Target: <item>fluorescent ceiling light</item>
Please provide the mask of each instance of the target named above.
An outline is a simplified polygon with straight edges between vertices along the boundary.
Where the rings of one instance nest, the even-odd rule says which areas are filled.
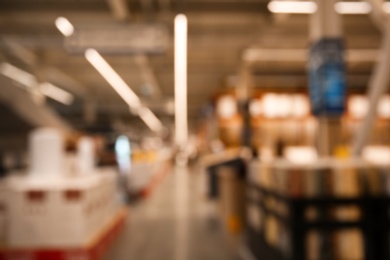
[[[103,77],[114,89],[129,106],[132,109],[137,110],[140,117],[145,123],[151,129],[156,132],[160,132],[162,129],[162,125],[158,118],[154,115],[150,109],[142,106],[139,98],[120,76],[108,63],[95,49],[88,49],[85,53],[85,57],[91,64]]]
[[[73,95],[60,88],[56,87],[55,85],[46,82],[39,85],[39,90],[42,94],[55,100],[66,105],[70,105],[73,103],[74,99]]]
[[[367,14],[371,12],[372,10],[372,8],[370,4],[366,2],[338,2],[335,4],[335,8],[338,13],[343,14]]]
[[[91,64],[103,77],[114,89],[131,108],[136,108],[136,109],[140,107],[141,103],[139,98],[126,83],[115,71],[101,55],[94,49],[87,49],[85,53],[85,57]]]
[[[35,76],[10,64],[6,63],[2,63],[0,67],[0,73],[17,82],[24,86],[28,91],[32,91],[34,87],[38,86],[39,91],[44,95],[48,97],[66,105],[69,105],[73,103],[74,99],[73,95],[70,93],[50,83],[46,82],[38,85],[38,81]]]
[[[161,122],[160,121],[153,113],[150,109],[146,107],[142,107],[139,112],[139,115],[142,120],[147,124],[149,128],[156,132],[160,132],[161,131],[163,127]]]
[[[304,14],[308,14],[315,13],[317,9],[317,4],[311,1],[271,1],[268,5],[268,9],[273,13],[289,13]]]
[[[187,106],[187,18],[184,14],[180,14],[175,17],[175,41],[175,66],[174,64],[175,72],[175,134],[176,144],[183,147],[187,144],[188,138],[188,129]]]
[[[390,13],[390,2],[384,2],[383,5],[383,9],[386,13]]]
[[[9,78],[23,85],[24,87],[31,88],[36,85],[37,85],[37,81],[35,77],[31,74],[16,67],[8,63],[2,63],[0,67],[0,73]]]
[[[71,36],[74,32],[74,28],[72,24],[71,24],[69,20],[63,17],[58,17],[55,22],[55,24],[58,29],[63,35],[67,37]]]
[[[268,8],[270,12],[275,13],[285,13],[308,14],[314,14],[317,10],[317,4],[313,1],[291,1],[273,0],[268,4]],[[341,1],[335,4],[335,9],[338,13],[343,14],[367,14],[372,11],[372,7],[369,3],[362,1],[349,2]],[[383,5],[383,9],[386,13],[390,13],[390,2],[384,2]]]

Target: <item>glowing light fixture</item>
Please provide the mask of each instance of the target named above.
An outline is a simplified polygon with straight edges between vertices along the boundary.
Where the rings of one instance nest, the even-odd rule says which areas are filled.
[[[188,140],[187,103],[187,18],[184,14],[180,14],[175,17],[175,29],[174,27],[175,35],[175,66],[174,64],[175,72],[175,134],[176,144],[182,147],[186,145]]]
[[[40,93],[50,98],[66,105],[70,105],[73,103],[74,99],[73,95],[70,93],[50,83],[46,82],[39,84],[35,76],[10,64],[6,63],[2,63],[0,66],[0,73],[9,78],[19,83],[29,91],[32,91],[37,85]]]
[[[384,2],[383,5],[383,9],[386,13],[390,13],[390,2]]]
[[[316,151],[313,147],[309,147],[301,146],[303,147],[296,146],[298,147],[287,147],[284,152],[285,158],[291,162],[297,164],[310,164],[315,162],[318,158],[318,156]]]
[[[371,12],[372,10],[372,8],[370,4],[366,2],[338,2],[335,4],[335,8],[338,13],[343,14],[367,14]]]
[[[62,89],[50,83],[46,82],[39,85],[39,90],[42,94],[55,100],[66,105],[70,105],[73,103],[74,99],[73,95]]]
[[[233,96],[226,95],[218,99],[217,105],[216,108],[217,115],[222,118],[230,118],[236,114],[238,109],[237,108],[237,103]]]
[[[114,89],[129,106],[131,108],[138,111],[139,116],[145,123],[149,128],[156,132],[162,131],[162,125],[158,118],[153,114],[151,110],[147,108],[142,106],[139,98],[126,83],[119,75],[98,52],[94,49],[88,49],[85,53],[85,57],[90,63],[103,77]]]
[[[103,77],[125,101],[130,107],[135,108],[139,108],[141,104],[139,97],[138,97],[126,83],[115,71],[101,55],[94,49],[87,49],[85,53],[85,57],[90,63]]]
[[[262,109],[262,104],[261,100],[257,99],[255,99],[251,101],[249,105],[249,112],[251,116],[256,117],[261,115],[262,113],[263,107]]]
[[[317,9],[317,4],[311,1],[280,1],[273,0],[275,1],[271,1],[268,5],[268,9],[273,13],[287,13],[304,14],[308,14],[315,13]]]
[[[386,146],[368,146],[362,150],[362,158],[369,162],[378,165],[389,166],[390,164],[390,148]]]
[[[146,107],[142,107],[139,112],[139,115],[142,120],[147,124],[149,128],[156,132],[160,132],[161,131],[163,127],[161,122],[160,121],[153,113],[150,109]]]
[[[55,24],[57,28],[63,35],[67,37],[71,36],[74,32],[74,28],[72,24],[71,24],[69,20],[64,17],[58,17],[55,22]]]
[[[304,14],[314,14],[317,10],[317,4],[313,1],[291,1],[273,0],[268,4],[268,8],[270,12],[275,13],[281,13]],[[362,1],[340,1],[335,4],[335,10],[340,14],[367,14],[372,11],[372,7],[369,3]],[[384,2],[383,5],[383,10],[388,13],[390,13],[390,2]]]
[[[1,74],[21,84],[25,87],[30,88],[37,84],[36,78],[31,74],[12,65],[8,63],[2,63],[0,67],[0,70]]]
[[[276,94],[269,93],[271,94],[265,94],[262,100],[263,108],[263,113],[265,117],[270,118],[277,118],[279,115],[278,104],[279,106],[279,96]]]
[[[296,94],[291,97],[292,99],[292,103],[291,114],[293,117],[300,118],[307,116],[310,114],[310,104],[308,98],[304,95],[300,94]]]
[[[368,100],[365,96],[359,95],[353,95],[355,96],[351,96],[348,101],[348,109],[351,116],[356,119],[361,119],[365,117],[368,111],[368,109],[369,105]]]

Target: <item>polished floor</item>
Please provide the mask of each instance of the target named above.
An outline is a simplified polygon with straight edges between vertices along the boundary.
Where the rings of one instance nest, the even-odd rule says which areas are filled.
[[[204,186],[204,180],[198,169],[188,169],[184,167],[173,167],[170,174],[166,176],[149,197],[131,206],[127,226],[106,256],[105,260],[223,260],[235,260],[240,259],[236,253],[233,242],[228,237],[217,218],[213,206],[208,203],[202,193]]]

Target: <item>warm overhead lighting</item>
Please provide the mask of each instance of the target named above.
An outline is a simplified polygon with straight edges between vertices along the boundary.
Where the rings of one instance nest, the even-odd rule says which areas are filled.
[[[296,94],[291,96],[292,100],[291,115],[296,118],[301,118],[309,115],[310,113],[310,103],[308,97],[302,94]]]
[[[318,156],[316,150],[312,147],[301,146],[297,146],[295,147],[287,147],[284,152],[284,155],[287,160],[295,164],[310,164],[315,162],[318,158]]]
[[[263,108],[262,107],[262,103],[260,99],[254,99],[250,102],[249,107],[249,112],[252,117],[256,117],[261,115],[262,113]]]
[[[306,14],[311,14],[316,12],[317,8],[317,4],[311,1],[271,1],[268,5],[268,9],[273,13],[287,13]]]
[[[38,86],[40,92],[45,96],[64,104],[67,105],[71,105],[74,99],[73,95],[58,87],[50,83],[46,82],[42,83],[38,85],[38,82],[35,76],[10,64],[6,63],[2,63],[0,67],[0,73],[17,82],[24,86],[28,90],[32,90],[36,86]]]
[[[175,135],[176,143],[180,146],[185,146],[187,142],[188,136],[187,109],[187,18],[184,14],[180,14],[175,17]]]
[[[224,118],[230,118],[236,115],[238,110],[237,106],[237,102],[235,98],[233,96],[227,95],[226,96],[222,96],[217,102],[216,107],[216,112],[219,117]]]
[[[372,8],[370,4],[366,2],[337,2],[335,5],[335,9],[338,13],[343,14],[367,14],[371,12],[372,10]]]
[[[317,4],[313,1],[291,1],[273,0],[268,4],[268,8],[270,12],[274,13],[311,14],[315,13],[317,10]],[[346,1],[340,1],[335,4],[335,10],[340,14],[367,14],[372,11],[372,7],[369,3],[361,1],[348,2]],[[383,5],[383,9],[386,13],[390,13],[390,2],[384,2]]]
[[[37,84],[36,77],[31,74],[12,65],[8,63],[2,63],[0,67],[0,73],[5,76],[21,84],[25,87],[30,88]]]
[[[382,118],[389,119],[390,119],[390,95],[386,95],[380,99],[378,106],[378,116]]]
[[[67,37],[71,36],[74,32],[74,28],[72,24],[71,24],[69,20],[63,17],[58,17],[55,22],[55,24],[58,29],[63,35]]]
[[[70,105],[73,103],[74,99],[73,95],[62,89],[55,86],[55,85],[46,82],[39,85],[39,91],[44,95],[50,98],[66,105]]]
[[[360,119],[364,118],[367,114],[369,107],[369,103],[367,97],[366,97],[362,95],[352,95],[348,100],[348,109],[350,116],[356,119]]]
[[[163,127],[161,122],[160,121],[153,113],[150,109],[146,107],[142,107],[139,111],[139,115],[142,120],[147,124],[149,128],[156,132],[160,132],[161,131]]]
[[[131,108],[139,108],[141,104],[139,97],[138,97],[126,83],[115,71],[99,53],[94,49],[87,49],[85,53],[85,57],[91,64],[103,77],[114,89],[124,100]]]
[[[384,2],[383,5],[383,9],[386,13],[390,13],[390,2]]]
[[[98,52],[94,49],[87,49],[85,53],[85,57],[91,64],[103,77],[114,89],[129,106],[132,109],[138,111],[139,116],[145,123],[149,127],[156,132],[160,132],[162,129],[162,125],[158,118],[153,114],[151,110],[145,107],[142,107],[141,102],[139,98],[126,83],[119,75]]]
[[[363,149],[362,154],[363,159],[369,162],[377,165],[388,166],[390,165],[390,148],[387,146],[383,146],[377,145],[379,146],[368,146]]]

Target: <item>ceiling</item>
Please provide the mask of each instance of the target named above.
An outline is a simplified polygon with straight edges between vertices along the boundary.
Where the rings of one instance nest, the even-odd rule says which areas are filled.
[[[194,125],[203,106],[207,105],[212,96],[219,88],[236,86],[243,63],[242,56],[246,48],[269,49],[306,49],[309,45],[309,27],[307,15],[272,15],[267,10],[267,1],[255,0],[127,0],[129,15],[127,21],[118,21],[106,0],[0,0],[0,34],[4,41],[0,45],[1,58],[73,93],[76,97],[74,105],[66,106],[50,100],[45,105],[56,112],[73,127],[80,129],[134,129],[138,133],[147,133],[147,128],[138,118],[130,113],[127,106],[109,85],[93,68],[82,55],[69,54],[64,47],[64,38],[54,25],[55,19],[59,16],[66,16],[77,28],[92,26],[122,25],[123,23],[156,22],[165,24],[173,36],[173,20],[176,13],[183,12],[188,16],[189,25],[188,68],[188,92],[190,124]],[[167,51],[160,55],[149,56],[145,66],[141,66],[135,55],[103,55],[107,60],[141,98],[161,119],[168,128],[173,122],[171,108],[174,91],[173,62],[173,39]],[[252,87],[263,88],[306,88],[306,61],[260,60],[250,65]],[[366,14],[344,16],[344,30],[347,48],[355,49],[375,49],[379,47],[381,36]],[[350,87],[362,88],[366,86],[373,65],[372,61],[348,63],[348,78]],[[150,90],[151,82],[143,74],[145,69],[152,73],[153,85],[158,89],[157,94]],[[10,83],[3,76],[0,80],[0,86]],[[29,56],[33,57],[33,62],[28,61]]]

